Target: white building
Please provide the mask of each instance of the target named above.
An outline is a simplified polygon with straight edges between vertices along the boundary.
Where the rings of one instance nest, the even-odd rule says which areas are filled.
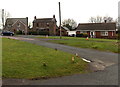
[[[76,31],[66,31],[68,32],[68,36],[76,36]]]

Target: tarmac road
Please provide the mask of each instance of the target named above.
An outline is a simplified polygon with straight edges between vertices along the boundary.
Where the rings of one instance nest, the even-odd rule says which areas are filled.
[[[34,80],[18,79],[3,79],[3,85],[118,85],[118,54],[116,53],[108,52],[104,52],[90,49],[80,48],[79,48],[68,46],[52,43],[47,42],[39,39],[20,37],[8,37],[11,38],[16,39],[24,41],[35,44],[42,46],[43,46],[55,49],[56,47],[59,50],[67,52],[74,54],[76,53],[83,58],[87,59],[91,61],[91,66],[94,67],[96,72],[94,72],[86,74],[80,74],[69,76],[60,77],[56,78],[52,78],[44,80]]]

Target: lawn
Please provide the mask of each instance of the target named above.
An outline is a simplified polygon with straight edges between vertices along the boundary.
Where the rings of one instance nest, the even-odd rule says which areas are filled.
[[[53,39],[54,40],[49,40],[47,41],[60,44],[67,45],[77,47],[84,48],[97,49],[95,50],[106,51],[111,52],[118,53],[118,42],[117,44],[118,41],[117,40],[109,39],[103,39],[89,38],[89,40],[86,40],[86,38],[74,37],[62,37],[62,39],[59,39],[59,37],[55,37],[51,36],[47,38]],[[38,36],[40,37],[35,37],[38,38],[44,38],[46,37],[42,37]]]
[[[87,63],[80,58],[75,57],[75,55],[64,52],[57,50],[45,47],[44,47],[29,43],[17,40],[7,39],[8,38],[3,38],[2,41],[3,42],[2,47],[2,52],[3,50],[2,57],[3,57],[2,60],[2,77],[5,78],[23,78],[27,79],[42,78],[48,78],[62,76],[75,74],[82,73],[86,73],[89,71],[88,68],[88,63]],[[72,58],[74,55],[75,59],[74,63],[72,62]]]

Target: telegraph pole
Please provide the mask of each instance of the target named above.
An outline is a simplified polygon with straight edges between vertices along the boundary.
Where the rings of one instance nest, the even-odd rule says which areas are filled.
[[[60,40],[62,38],[61,27],[61,12],[60,1],[59,3],[59,22],[60,34]]]
[[[4,9],[2,9],[2,26],[4,29]]]

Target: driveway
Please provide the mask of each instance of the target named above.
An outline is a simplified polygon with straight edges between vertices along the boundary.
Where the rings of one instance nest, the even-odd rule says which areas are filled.
[[[85,74],[80,74],[69,76],[65,76],[56,78],[52,78],[43,80],[34,80],[18,79],[3,79],[3,84],[8,85],[40,85],[117,85],[118,83],[118,54],[116,53],[104,52],[90,49],[80,48],[79,48],[68,46],[52,43],[47,42],[40,39],[38,39],[27,37],[10,37],[8,38],[16,39],[24,41],[35,44],[42,46],[48,47],[51,48],[56,49],[67,52],[74,54],[76,53],[83,58],[84,58],[91,61],[90,65],[95,68],[95,72],[93,72]]]

